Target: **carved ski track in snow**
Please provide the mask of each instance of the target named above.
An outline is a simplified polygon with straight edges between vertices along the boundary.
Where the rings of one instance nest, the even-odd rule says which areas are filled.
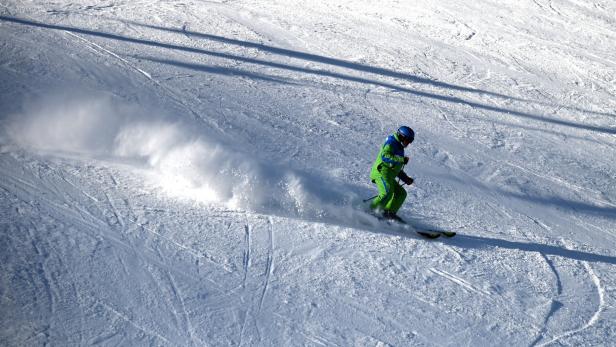
[[[598,276],[595,273],[590,264],[586,261],[579,261],[586,270],[596,289],[599,300],[599,303],[597,308],[589,320],[581,327],[564,332],[554,337],[550,340],[546,342],[538,344],[539,347],[549,345],[567,337],[574,335],[593,326],[599,319],[602,311],[605,309],[605,291]],[[562,244],[568,249],[572,249],[572,244],[564,239],[561,239]]]
[[[543,322],[543,326],[538,334],[536,339],[529,346],[536,346],[544,337],[544,336],[548,331],[547,325],[551,319],[555,314],[563,305],[556,299],[552,299],[550,309]],[[560,275],[557,270],[552,260],[549,259],[545,254],[541,253],[541,255],[552,271],[555,277],[556,281],[556,297],[562,296],[562,283]]]
[[[565,332],[554,337],[550,340],[546,342],[536,345],[539,346],[544,346],[549,345],[567,337],[571,336],[589,328],[595,324],[598,321],[602,311],[604,310],[605,304],[605,291],[602,286],[600,280],[587,262],[581,262],[584,267],[587,271],[597,290],[597,294],[599,298],[599,304],[597,309],[589,320],[582,326],[578,328]]]
[[[269,288],[270,281],[274,266],[274,247],[275,245],[273,227],[273,221],[272,217],[268,217],[268,223],[269,245],[266,267],[265,272],[265,279],[263,283],[263,287],[261,295],[259,302],[258,310],[261,311],[265,297]]]
[[[243,258],[243,269],[244,273],[242,286],[246,288],[246,281],[248,273],[249,268],[251,264],[251,226],[247,223],[244,228],[245,232],[244,237],[245,244],[245,248]]]
[[[430,268],[430,271],[461,286],[462,287],[472,292],[483,295],[491,295],[490,292],[480,288],[459,277],[445,271],[434,268]]]
[[[229,266],[216,260],[210,255],[202,251],[195,250],[176,241],[158,232],[147,226],[140,223],[136,220],[128,216],[128,220],[143,230],[150,233],[167,242],[174,245],[180,249],[190,254],[198,259],[203,259],[219,267],[225,271],[230,274],[234,272]]]
[[[125,321],[136,329],[146,334],[146,335],[155,337],[163,341],[169,345],[175,345],[165,337],[159,334],[155,331],[148,329],[140,325],[132,319],[112,307],[108,304],[98,299],[93,298],[95,302],[109,312],[120,318]]]
[[[118,224],[119,223],[122,228],[126,228],[126,225],[119,213],[118,208],[117,208],[107,192],[104,193],[104,194],[108,203],[110,207],[111,213],[115,218]],[[108,223],[113,224],[108,221]]]
[[[167,275],[172,292],[180,307],[182,311],[183,319],[185,326],[181,328],[185,331],[187,331],[193,346],[203,346],[204,342],[199,339],[195,334],[194,328],[190,318],[189,312],[187,311],[182,294],[179,290],[175,281],[172,275],[169,271],[166,271],[166,275]]]
[[[104,52],[118,60],[133,70],[136,71],[147,78],[147,79],[160,86],[160,83],[152,78],[150,74],[131,63],[127,60],[121,57],[115,53],[81,36],[71,32],[67,30],[64,30],[64,34],[65,33],[82,41],[89,46],[96,52],[100,54],[100,51]]]
[[[599,304],[597,309],[589,321],[581,327],[576,329],[571,330],[558,335],[547,342],[539,343],[548,331],[547,326],[550,319],[560,307],[558,305],[558,301],[553,301],[549,312],[544,320],[544,326],[535,340],[531,344],[531,346],[544,346],[555,342],[561,339],[578,333],[588,328],[597,322],[605,306],[604,290],[599,279],[594,272],[588,262],[584,261],[578,261],[585,268],[595,287],[596,287],[599,298]],[[563,290],[560,275],[553,263],[545,254],[541,253],[541,256],[548,265],[554,274],[556,279],[556,283],[557,297],[561,295]],[[544,223],[539,220],[528,215],[525,216],[530,219],[536,224],[546,231],[552,231],[552,229]],[[573,245],[569,242],[562,238],[561,237],[560,242],[567,250],[573,248]],[[583,225],[582,227],[586,229]]]
[[[47,252],[42,250],[42,246],[47,247],[49,243],[38,238],[31,231],[36,229],[28,228],[32,241],[32,245],[37,255],[42,257],[40,261],[41,267],[40,276],[51,305],[49,311],[50,315],[56,315],[58,310],[55,306],[55,299],[66,295],[66,292],[61,296],[54,292],[53,288],[54,282],[45,267],[45,263],[47,256]],[[77,223],[71,226],[77,229],[85,231],[85,235],[92,237],[94,242],[99,242],[103,239],[122,246],[128,251],[132,248],[135,253],[135,248],[119,240],[108,234],[104,235],[99,235],[93,232],[104,224],[90,224],[81,218],[76,217],[71,221]],[[158,338],[167,343],[171,343],[168,339],[152,330],[145,328],[127,316],[114,309],[103,301],[88,294],[88,298],[92,299],[106,310],[125,321],[138,330],[149,336],[153,336]],[[78,304],[85,309],[90,307],[85,305],[78,290],[74,289]],[[38,205],[33,205],[34,210],[40,215],[46,215],[50,212],[47,208],[44,213],[40,211]],[[65,208],[57,203],[49,200],[46,205],[55,208]],[[72,277],[72,269],[67,268],[65,273]],[[161,264],[157,264],[150,259],[150,262],[161,267],[163,270],[166,267]],[[103,222],[95,218],[92,223]],[[52,329],[53,325],[48,325],[46,329]],[[49,230],[45,230],[42,235],[48,234]],[[62,261],[55,264],[62,266]],[[74,278],[71,283],[78,283]],[[47,218],[55,218],[55,216],[51,215]],[[70,201],[72,205],[76,201]],[[17,195],[15,199],[20,199]],[[31,228],[35,228],[34,223]],[[80,339],[84,338],[80,335]]]
[[[252,225],[247,222],[244,226],[244,238],[245,246],[243,257],[243,269],[244,273],[241,288],[242,286],[243,292],[241,295],[241,301],[245,306],[245,297],[247,294],[247,280],[249,273],[251,265],[251,241]],[[246,328],[247,322],[250,316],[251,307],[249,307],[242,311],[241,320],[241,324],[239,336],[239,341],[238,346],[242,346]],[[245,215],[246,219],[249,216]]]
[[[571,335],[576,333],[572,331],[571,334],[566,333],[560,336],[555,338],[549,342],[539,344],[540,341],[544,339],[545,335],[548,331],[547,325],[552,317],[553,317],[560,308],[558,300],[552,299],[552,303],[549,311],[544,319],[543,326],[536,339],[531,344],[531,346],[542,346],[554,342],[562,337]],[[554,264],[544,253],[539,254],[547,264],[555,276],[557,293],[556,294],[557,299],[562,293],[563,289],[561,279],[561,277]],[[524,215],[541,228],[548,232],[553,231],[550,227],[538,219],[528,215]],[[580,262],[586,267],[586,262]],[[578,331],[584,330],[582,328]]]
[[[272,279],[271,278],[274,268],[275,234],[273,228],[273,217],[267,217],[264,229],[256,229],[252,224],[246,223],[244,226],[244,249],[243,254],[244,278],[240,287],[242,288],[241,301],[247,307],[243,309],[240,318],[239,346],[243,346],[247,336],[256,337],[261,341],[260,322],[263,308]],[[252,259],[260,253],[260,250],[264,250],[265,262],[263,272],[258,272],[253,267],[261,262],[256,259]]]

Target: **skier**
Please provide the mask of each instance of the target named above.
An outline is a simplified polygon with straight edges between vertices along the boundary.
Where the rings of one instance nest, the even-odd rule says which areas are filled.
[[[407,126],[401,126],[396,132],[388,137],[382,147],[375,162],[372,167],[370,175],[371,181],[376,184],[379,193],[371,203],[370,208],[377,213],[381,213],[384,218],[400,222],[404,222],[397,214],[407,195],[405,189],[396,181],[396,177],[406,184],[410,185],[414,182],[402,169],[408,162],[410,158],[404,155],[404,148],[414,141],[414,131]]]

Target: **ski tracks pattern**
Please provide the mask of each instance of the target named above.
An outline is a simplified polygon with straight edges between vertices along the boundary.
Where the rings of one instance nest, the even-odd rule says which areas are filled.
[[[599,301],[597,309],[586,323],[579,327],[557,334],[546,342],[542,342],[550,332],[548,325],[555,316],[558,311],[566,305],[560,299],[564,291],[562,278],[565,274],[561,275],[554,260],[550,259],[546,254],[540,252],[540,255],[554,275],[556,283],[555,288],[556,293],[552,299],[549,310],[544,320],[542,328],[537,337],[531,344],[531,346],[542,346],[549,345],[567,337],[572,336],[594,325],[599,319],[601,313],[604,309],[605,305],[605,294],[599,278],[595,273],[590,265],[587,261],[576,261],[577,264],[584,268],[593,283],[596,290]],[[547,232],[553,232],[552,228],[543,222],[536,218],[526,215],[531,221]],[[560,237],[560,242],[566,250],[575,248],[572,243]],[[574,295],[568,294],[568,296],[577,297]]]
[[[242,301],[247,308],[239,308],[244,311],[240,317],[241,323],[239,342],[239,346],[244,345],[247,338],[252,342],[247,344],[254,344],[254,339],[262,340],[264,336],[261,331],[259,322],[264,314],[270,315],[264,312],[267,295],[271,285],[273,273],[275,266],[275,254],[276,244],[274,228],[274,222],[272,217],[268,217],[264,225],[259,224],[259,229],[250,224],[244,225],[244,238],[245,248],[243,252],[243,260]],[[257,267],[263,268],[263,271],[258,271]]]
[[[533,344],[533,346],[543,346],[550,345],[571,336],[579,333],[589,328],[598,322],[602,312],[606,308],[605,294],[605,290],[602,285],[600,279],[587,261],[581,261],[579,262],[586,271],[592,282],[595,288],[598,299],[598,304],[596,309],[588,320],[583,325],[573,329],[565,331],[556,335],[546,342],[539,343],[544,335],[540,335]],[[568,249],[573,248],[573,245],[569,242],[561,238],[561,243]],[[546,324],[553,313],[552,309],[550,313],[546,318]]]
[[[171,341],[181,341],[185,345],[204,346],[191,320],[194,315],[188,308],[194,298],[181,289],[188,283],[190,287],[201,286],[204,281],[211,292],[223,292],[224,288],[212,278],[197,278],[190,272],[199,268],[199,259],[209,260],[203,268],[219,276],[228,276],[235,271],[222,261],[187,244],[168,230],[163,229],[156,219],[146,218],[141,208],[135,208],[125,196],[129,191],[123,178],[116,177],[112,167],[89,167],[74,173],[72,165],[61,162],[44,165],[36,160],[28,161],[12,160],[5,156],[0,167],[2,171],[28,168],[19,180],[9,174],[0,186],[12,208],[2,217],[12,221],[25,220],[13,226],[28,233],[6,234],[11,245],[19,241],[23,252],[26,247],[33,256],[12,262],[9,266],[25,268],[32,279],[29,285],[37,295],[29,298],[32,304],[40,307],[32,325],[38,342],[55,339],[60,331],[56,317],[68,314],[72,317],[71,325],[63,328],[62,334],[69,334],[71,341],[83,345],[93,342],[126,342],[146,336],[171,345]],[[163,294],[149,302],[153,307],[138,304],[143,297],[139,293],[141,285],[148,285]],[[171,328],[168,319],[159,326],[148,313],[160,307],[159,314],[168,315],[177,323]],[[117,302],[128,293],[136,295],[136,302],[127,308]],[[197,268],[173,265],[175,260],[196,264]],[[111,325],[93,329],[88,324],[105,321]],[[116,297],[103,294],[111,288],[118,292]],[[77,268],[65,268],[64,262],[71,264],[76,259]],[[132,327],[119,335],[117,329],[121,326]],[[92,185],[108,187],[97,192]],[[27,342],[18,336],[12,336],[15,341]],[[88,278],[95,276],[100,283]],[[91,271],[79,272],[87,267]],[[190,262],[191,257],[196,258],[196,262]]]

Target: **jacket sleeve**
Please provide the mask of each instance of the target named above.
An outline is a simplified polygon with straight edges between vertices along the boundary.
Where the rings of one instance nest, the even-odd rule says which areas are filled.
[[[385,163],[390,167],[392,168],[398,165],[400,165],[404,164],[404,158],[403,156],[395,155],[394,152],[393,147],[389,144],[385,144],[382,151],[381,160]]]

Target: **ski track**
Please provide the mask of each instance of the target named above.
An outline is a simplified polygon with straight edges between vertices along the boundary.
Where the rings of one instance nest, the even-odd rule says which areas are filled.
[[[459,277],[445,271],[434,268],[430,268],[430,271],[446,279],[451,281],[467,290],[471,291],[471,292],[483,295],[487,295],[488,296],[493,294],[490,292],[480,288]]]
[[[599,320],[601,313],[605,308],[605,290],[601,284],[600,280],[588,262],[584,261],[579,261],[586,270],[596,289],[599,300],[599,303],[597,308],[590,319],[581,327],[564,332],[554,337],[550,340],[544,343],[538,344],[539,347],[549,345],[573,335],[577,334],[591,327]],[[573,245],[569,242],[563,239],[561,239],[562,244],[569,250]]]
[[[128,220],[141,229],[156,236],[160,239],[174,245],[178,248],[184,251],[198,259],[202,259],[207,261],[212,264],[222,269],[226,272],[230,274],[234,273],[234,269],[230,268],[229,266],[218,261],[213,257],[202,251],[198,251],[193,249],[178,242],[140,223],[136,220],[129,217]]]
[[[594,313],[589,321],[581,327],[563,333],[553,338],[550,341],[538,344],[547,332],[547,325],[550,319],[559,308],[558,301],[553,300],[552,305],[544,321],[544,327],[539,334],[536,340],[530,346],[543,346],[548,345],[567,337],[578,333],[594,325],[599,319],[601,311],[603,311],[605,305],[604,292],[599,279],[594,272],[588,262],[584,261],[578,261],[585,268],[597,291],[599,299],[599,304],[597,309]],[[563,291],[561,277],[553,263],[545,254],[541,253],[541,256],[555,275],[556,282],[557,298],[561,295]],[[544,223],[534,218],[527,215],[527,217],[546,231],[552,231],[552,229]],[[565,246],[566,249],[570,249],[574,248],[573,244],[561,238],[560,243]]]
[[[152,78],[151,74],[139,68],[131,63],[127,60],[121,57],[115,53],[97,44],[90,40],[88,40],[81,36],[65,30],[63,32],[79,40],[92,47],[94,52],[101,54],[101,51],[109,55],[118,60],[132,70],[137,72],[144,76],[149,80],[159,86],[161,86],[160,83]]]
[[[166,273],[168,277],[169,283],[173,294],[181,309],[183,317],[184,325],[185,326],[181,327],[183,331],[188,332],[192,346],[207,346],[204,342],[196,337],[192,322],[191,323],[190,315],[187,310],[184,301],[182,294],[179,290],[175,281],[171,273],[168,270]]]
[[[265,297],[269,288],[270,281],[272,273],[274,269],[274,249],[275,245],[273,227],[273,219],[270,217],[268,217],[268,224],[269,246],[267,255],[267,259],[265,273],[265,279],[264,279],[262,292],[259,301],[258,311],[260,312],[262,308]]]
[[[244,276],[241,286],[242,290],[241,301],[247,308],[240,308],[242,313],[240,317],[239,340],[238,346],[246,345],[247,338],[250,338],[251,343],[255,343],[255,338],[262,343],[264,342],[263,337],[261,323],[263,316],[271,314],[271,312],[263,313],[266,298],[272,282],[272,274],[274,270],[274,266],[275,256],[274,252],[275,248],[274,223],[272,217],[267,217],[265,224],[262,229],[260,228],[256,229],[252,224],[244,224],[244,245],[243,258]],[[255,271],[254,266],[260,263],[260,251],[266,251],[263,255],[264,265],[263,272]],[[262,236],[266,236],[265,240]]]
[[[169,345],[174,345],[171,341],[156,332],[146,328],[140,325],[132,319],[123,314],[109,305],[102,301],[95,299],[96,304],[102,307],[106,310],[129,324],[138,330],[149,336],[155,337],[168,344]]]
[[[544,337],[548,330],[547,326],[550,320],[561,306],[559,306],[560,302],[554,299],[552,299],[551,307],[543,322],[543,327],[538,334],[537,338],[529,346],[536,346]],[[552,260],[549,259],[546,255],[542,253],[541,255],[544,259],[553,273],[555,277],[556,283],[556,297],[560,297],[563,292],[561,277],[556,268]]]
[[[245,247],[243,259],[243,268],[244,272],[243,281],[242,287],[246,287],[246,281],[248,273],[249,268],[251,264],[251,226],[248,224],[246,224],[244,229],[245,231],[244,239],[245,243]]]
[[[536,339],[531,344],[531,346],[544,346],[552,344],[560,340],[578,333],[591,327],[599,320],[601,313],[605,308],[605,291],[602,286],[600,280],[587,261],[578,261],[585,268],[596,289],[599,300],[599,304],[589,321],[582,326],[578,328],[567,331],[557,335],[550,340],[546,342],[539,343],[545,336],[548,332],[547,325],[550,319],[555,313],[559,309],[558,302],[553,300],[550,310],[544,320],[544,326],[539,333]],[[556,277],[556,296],[559,297],[563,292],[561,278],[553,263],[543,252],[541,255]],[[568,249],[572,249],[573,245],[569,242],[561,238],[561,243]],[[534,219],[532,220],[543,228],[549,229],[548,227]]]

